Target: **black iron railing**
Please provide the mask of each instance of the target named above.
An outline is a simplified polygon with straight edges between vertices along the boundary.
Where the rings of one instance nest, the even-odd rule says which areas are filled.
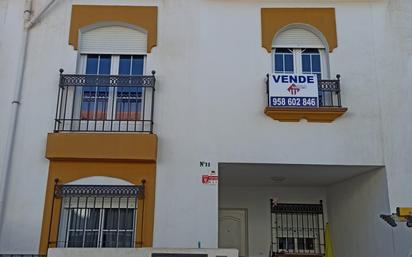
[[[148,76],[83,75],[73,74],[63,74],[63,70],[60,70],[60,78],[54,132],[61,132],[68,131],[77,132],[142,132],[153,133],[153,128],[154,95],[155,87],[155,72]]]
[[[328,80],[318,80],[319,103],[319,107],[342,107],[341,101],[340,88],[340,80],[341,76],[338,74],[337,76],[336,74],[336,79]],[[266,82],[267,86],[267,93],[269,93],[269,74],[267,74],[267,78]],[[270,101],[270,97],[268,94],[268,106],[271,106]]]
[[[271,249],[271,257],[282,256],[282,254],[292,254],[318,256],[324,256],[325,252],[325,231],[324,226],[323,205],[321,201],[320,204],[296,204],[276,203],[271,200],[271,222],[272,240],[270,249]]]

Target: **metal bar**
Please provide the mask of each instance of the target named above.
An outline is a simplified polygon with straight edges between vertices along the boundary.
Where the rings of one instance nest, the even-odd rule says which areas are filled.
[[[64,131],[66,120],[66,113],[67,103],[68,93],[68,89],[69,88],[66,87],[62,88],[63,94],[65,94],[64,106],[63,115],[63,129]]]
[[[271,226],[270,224],[271,228],[271,249],[273,249],[274,242],[273,237],[273,231],[274,227],[273,220],[273,214],[271,210],[272,210],[273,203],[273,199],[270,199],[270,218],[271,224],[270,222]],[[272,255],[272,253],[269,254]]]
[[[49,225],[48,238],[48,247],[50,247],[50,239],[52,224],[53,219],[54,205],[55,198],[53,197],[52,201],[51,210],[51,216]],[[57,184],[57,181],[55,181],[55,184]]]
[[[323,253],[325,253],[326,238],[325,231],[324,215],[324,214],[322,210],[321,216],[322,220],[323,236],[324,241],[323,246]],[[322,205],[323,207],[323,203],[321,200],[320,202]]]
[[[103,237],[102,239],[103,235],[104,217],[105,213],[103,212],[105,211],[104,208],[105,197],[103,195],[102,200],[101,207],[99,213],[98,236],[97,248],[98,247],[102,247]]]
[[[136,114],[136,117],[134,117],[134,130],[135,132],[137,128],[137,124],[138,120],[140,120],[141,116],[140,118],[141,113],[140,115],[139,110],[139,87],[136,86],[135,88],[136,90],[136,95],[134,100],[136,101],[136,106],[135,110]]]
[[[133,226],[132,241],[132,245],[133,243],[135,248],[137,247],[137,241],[136,243],[137,237],[137,229],[136,229],[138,224],[136,224],[136,217],[138,214],[138,207],[139,209],[138,202],[138,197],[134,198],[135,202],[135,207],[133,211]]]
[[[75,226],[74,230],[75,234],[75,240],[77,240],[78,224],[79,220],[78,216],[79,216],[76,212],[75,219]],[[75,211],[78,212],[79,212],[79,206],[80,200],[80,196],[77,196],[77,202]],[[73,241],[75,242],[75,246],[77,246],[77,241]]]
[[[126,209],[124,226],[124,232],[125,238],[127,233],[127,230],[128,226],[127,228],[128,223],[127,225],[129,214],[129,197],[127,197],[126,200]],[[130,245],[128,244],[127,243],[126,247],[132,247],[131,243],[130,241]]]
[[[281,224],[278,224],[279,219],[278,215],[279,217],[279,215],[277,212],[276,214],[277,225],[276,229],[277,227],[276,233],[277,239],[276,237],[277,245],[277,251],[278,253],[280,249],[279,246],[279,237],[278,233],[282,233],[282,228],[281,230],[282,226],[281,228],[282,224],[282,220],[281,220],[282,218],[281,213],[280,215],[281,217],[280,218],[281,218],[279,223]],[[279,235],[282,236],[282,234]]]
[[[131,112],[131,102],[130,104],[131,95],[130,86],[127,88],[129,89],[127,93],[127,101],[128,105],[127,103],[126,119],[126,130],[128,133],[129,129],[129,123]]]
[[[71,204],[72,198],[69,198],[69,204],[67,213],[66,230],[64,244],[66,248],[68,246],[68,242],[69,226],[69,220],[71,220]]]
[[[142,222],[141,227],[141,245],[143,248],[144,244],[144,237],[143,239],[144,231],[144,222],[145,212],[144,214],[145,210],[145,198],[143,198],[142,201],[142,220],[141,224]]]
[[[151,135],[153,133],[154,119],[154,107],[155,93],[155,89],[156,79],[155,75],[156,73],[153,69],[152,74],[153,78],[153,82],[151,86],[152,86],[152,95],[151,112],[150,131]]]
[[[90,242],[94,242],[96,239],[96,246],[98,246],[98,241],[99,233],[97,233],[97,238],[95,238],[95,233],[94,233],[93,234],[93,240]],[[96,196],[92,197],[94,198],[93,203],[93,210],[96,210]],[[93,230],[93,228],[94,230],[96,226],[95,225],[96,219],[95,219],[93,224],[92,226],[92,231],[94,232]],[[101,210],[99,210],[99,217],[97,218],[100,218],[100,214]]]
[[[74,117],[73,117],[74,115],[76,102],[74,101],[76,101],[77,87],[75,86],[74,85],[73,89],[74,87],[73,92],[74,90],[72,100],[71,116],[70,127],[70,131],[74,130],[73,129],[73,121]],[[80,127],[80,124],[79,125]]]
[[[304,229],[305,225],[304,227],[304,216],[302,213],[301,217],[302,225],[302,232],[303,246],[303,252],[305,252],[305,242]]]
[[[140,131],[142,131],[143,133],[145,126],[145,113],[146,97],[146,88],[142,87],[142,95],[141,99],[142,98],[141,102],[142,106],[141,108],[142,112],[142,126]]]
[[[120,197],[118,201],[118,208],[117,212],[118,210],[117,224],[116,239],[116,247],[119,247],[119,234],[120,218],[121,213],[120,210],[120,206],[121,200],[122,198]]]
[[[114,121],[117,117],[116,118],[117,105],[117,101],[118,87],[113,87],[113,95],[111,100],[112,104],[110,120],[110,131],[113,131],[113,125]],[[116,102],[116,107],[115,104],[115,100]]]
[[[294,234],[294,226],[293,217],[293,213],[290,214],[291,218],[291,229],[293,241],[294,241],[294,237],[295,239]],[[294,247],[293,252],[295,252],[296,247],[294,244]]]
[[[61,95],[61,90],[63,78],[63,74],[64,70],[62,69],[59,70],[60,73],[59,82],[57,99],[55,121],[55,125],[54,132],[57,132],[59,127],[60,117],[60,110],[61,112],[60,101],[62,96]]]
[[[60,218],[58,219],[57,230],[56,246],[57,247],[59,247],[59,241],[60,229],[60,225],[61,219]],[[64,209],[63,206],[63,201],[61,201],[60,211],[60,215],[61,217]],[[55,198],[53,195],[53,202]]]
[[[83,233],[83,240],[82,245],[83,249],[85,247],[86,237],[86,229],[88,221],[87,214],[88,198],[87,196],[86,199],[84,211],[84,216]]]

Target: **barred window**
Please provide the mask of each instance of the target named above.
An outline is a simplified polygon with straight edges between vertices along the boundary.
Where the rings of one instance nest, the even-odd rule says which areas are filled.
[[[324,220],[322,204],[292,204],[282,203],[274,204],[272,203],[272,221],[271,225],[272,229],[272,255],[274,256],[285,253],[292,254],[306,254],[323,255],[325,251]]]
[[[137,217],[138,203],[137,205],[138,195],[142,193],[139,188],[134,186],[65,186],[61,192],[62,203],[61,207],[59,229],[57,247],[93,248],[108,247],[112,248],[123,247],[134,247],[136,239]]]

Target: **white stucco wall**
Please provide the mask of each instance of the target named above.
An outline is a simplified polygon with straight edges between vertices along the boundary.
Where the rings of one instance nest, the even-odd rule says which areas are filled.
[[[412,205],[407,195],[410,160],[408,154],[411,147],[410,121],[399,118],[399,107],[410,117],[410,92],[406,89],[412,79],[406,75],[411,68],[410,41],[409,0],[396,0],[387,6],[387,1],[279,1],[248,0],[240,1],[179,0],[117,0],[115,4],[136,5],[155,5],[159,6],[158,23],[158,45],[147,58],[147,70],[156,70],[158,79],[155,108],[155,132],[159,136],[154,244],[158,247],[196,247],[199,240],[204,247],[217,247],[217,217],[218,195],[217,187],[206,187],[201,184],[198,162],[205,159],[215,162],[326,164],[347,165],[387,165],[387,172],[391,205]],[[22,102],[8,192],[4,230],[0,233],[0,250],[4,252],[37,252],[43,208],[48,162],[44,157],[47,132],[52,132],[56,100],[59,68],[64,68],[66,73],[75,73],[77,54],[68,44],[71,4],[113,4],[113,0],[60,0],[30,33]],[[347,114],[332,124],[280,123],[272,120],[263,114],[266,98],[264,78],[271,68],[271,57],[261,46],[260,7],[336,7],[338,46],[330,56],[331,75],[342,74],[342,103],[350,109]],[[7,134],[7,119],[16,71],[23,1],[1,0],[0,5],[0,34],[5,36],[0,38],[0,110],[0,141],[2,150]],[[35,0],[34,12],[38,11],[47,1]],[[393,49],[392,56],[382,49]]]
[[[388,212],[389,204],[386,176],[384,169],[379,171],[375,171],[364,174],[334,185],[329,186],[327,190],[328,210],[330,224],[331,236],[333,243],[335,257],[365,256],[377,256],[381,257],[396,256],[406,256],[407,252],[395,255],[393,243],[394,243],[391,227],[379,218],[379,214],[384,214]],[[403,241],[404,245],[408,241]]]
[[[388,178],[390,199],[392,211],[399,206],[412,206],[412,199],[407,195],[411,195],[412,191],[410,184],[412,180],[412,173],[410,169],[412,162],[410,155],[412,151],[412,137],[411,132],[412,123],[407,120],[412,114],[412,94],[409,89],[409,86],[412,82],[412,29],[411,31],[412,18],[409,14],[412,10],[412,5],[410,1],[404,0],[394,0],[389,2],[384,13],[385,19],[382,21],[375,17],[378,26],[384,28],[384,33],[375,33],[375,44],[376,52],[379,53],[376,66],[378,70],[382,70],[385,72],[378,72],[377,75],[379,81],[380,97],[382,113],[383,140],[384,144],[385,162],[388,172]]]

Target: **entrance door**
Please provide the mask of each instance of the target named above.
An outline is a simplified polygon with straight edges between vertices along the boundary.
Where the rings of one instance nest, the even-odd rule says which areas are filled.
[[[247,210],[243,209],[219,209],[219,248],[230,248],[239,249],[239,257],[247,257],[247,249],[248,244],[247,235]]]

